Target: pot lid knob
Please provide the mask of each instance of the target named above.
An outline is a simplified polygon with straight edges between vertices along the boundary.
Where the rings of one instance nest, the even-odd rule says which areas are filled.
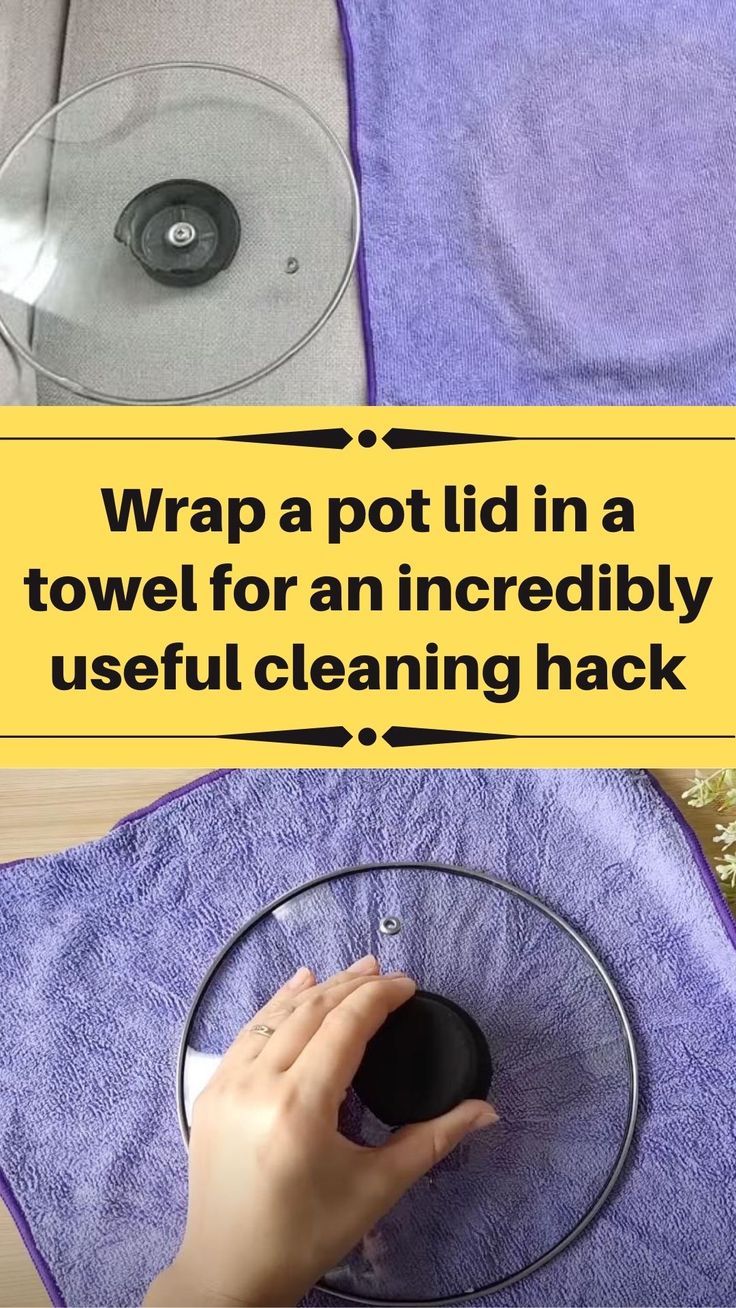
[[[241,230],[238,214],[229,198],[211,184],[190,180],[169,180],[148,187],[133,198],[120,215],[114,233],[116,239],[127,246],[151,278],[165,285],[183,287],[196,286],[208,281],[231,263],[239,246]]]
[[[364,1105],[386,1126],[393,1127],[430,1119],[446,1112],[465,1099],[486,1097],[491,1082],[492,1064],[485,1036],[471,1016],[457,1004],[439,995],[419,990],[408,1002],[392,1013],[369,1043],[353,1083],[353,1088]]]

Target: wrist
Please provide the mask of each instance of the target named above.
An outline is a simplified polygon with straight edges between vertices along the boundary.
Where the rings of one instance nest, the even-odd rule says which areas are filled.
[[[224,1295],[191,1274],[191,1270],[178,1254],[172,1264],[161,1272],[151,1285],[145,1298],[143,1308],[251,1308],[245,1302]]]
[[[190,1257],[188,1251],[183,1247],[172,1262],[153,1282],[144,1301],[144,1308],[294,1308],[303,1293],[285,1284],[276,1284],[277,1278],[269,1278],[269,1285],[258,1285],[255,1281],[239,1284],[236,1291],[229,1286],[223,1285],[216,1272],[211,1276],[202,1273],[201,1260]]]

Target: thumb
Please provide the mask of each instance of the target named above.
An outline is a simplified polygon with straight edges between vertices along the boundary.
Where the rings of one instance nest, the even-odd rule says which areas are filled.
[[[393,1136],[389,1142],[376,1151],[378,1162],[386,1182],[394,1189],[396,1199],[429,1170],[443,1159],[470,1133],[496,1124],[499,1120],[498,1114],[491,1104],[481,1100],[466,1100],[441,1117],[404,1127]]]

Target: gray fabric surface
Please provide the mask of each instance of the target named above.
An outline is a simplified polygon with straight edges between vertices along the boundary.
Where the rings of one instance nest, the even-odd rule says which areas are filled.
[[[153,4],[138,0],[122,5],[90,0],[72,0],[61,77],[61,96],[116,70],[151,61],[197,60],[235,65],[280,83],[304,99],[328,123],[343,144],[347,145],[348,117],[344,57],[335,0],[159,0]],[[357,287],[355,279],[333,318],[295,358],[265,379],[222,400],[228,404],[359,403],[365,399],[365,363]],[[81,357],[94,341],[86,329],[77,331],[67,323],[44,321],[43,332],[64,336],[63,351],[71,367],[76,349]],[[80,402],[60,387],[40,378],[38,394],[43,405]],[[233,325],[225,321],[222,341],[233,350]],[[142,331],[143,314],[130,323],[130,331]],[[45,345],[56,351],[60,343],[48,336]],[[208,339],[206,348],[219,348]]]
[[[0,158],[1,160],[30,123],[44,112],[55,100],[59,71],[60,52],[67,6],[66,0],[0,0]],[[36,400],[35,372],[17,361],[0,339],[0,404],[34,404]],[[22,337],[27,333],[28,311],[13,305],[10,310],[11,327]],[[37,197],[39,206],[44,203],[43,189],[39,189]]]

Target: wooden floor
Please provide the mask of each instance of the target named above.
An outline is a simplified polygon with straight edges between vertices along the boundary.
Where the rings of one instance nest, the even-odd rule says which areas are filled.
[[[0,862],[58,850],[103,835],[120,817],[202,774],[192,770],[0,770]],[[0,1203],[0,1308],[32,1308],[49,1302],[9,1214]],[[680,805],[711,858],[714,815],[693,810],[680,802],[680,793],[697,769],[654,772],[665,789]],[[703,775],[715,769],[698,769]]]

